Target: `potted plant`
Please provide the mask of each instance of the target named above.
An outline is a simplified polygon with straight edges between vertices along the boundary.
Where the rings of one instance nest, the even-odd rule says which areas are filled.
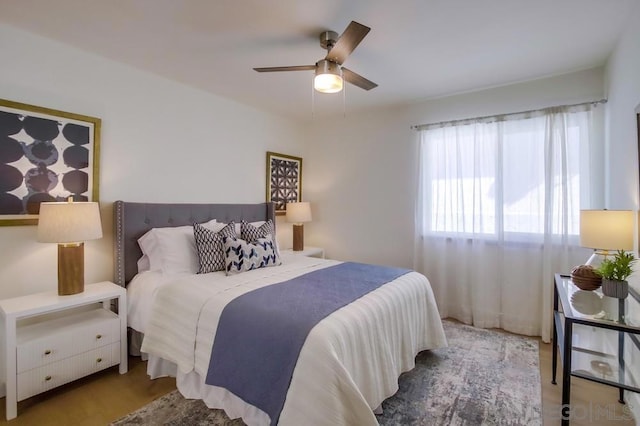
[[[604,295],[621,299],[627,298],[628,292],[628,283],[626,280],[633,272],[632,266],[637,260],[632,253],[620,250],[612,257],[606,257],[596,271],[602,278],[602,290]]]

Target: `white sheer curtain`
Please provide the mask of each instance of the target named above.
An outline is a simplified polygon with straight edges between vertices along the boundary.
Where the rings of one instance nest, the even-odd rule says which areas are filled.
[[[593,144],[602,140],[592,137],[594,106],[584,105],[426,126],[419,129],[419,179],[417,188],[415,269],[424,273],[431,282],[442,317],[452,317],[466,323],[485,328],[497,327],[520,334],[541,336],[545,342],[550,338],[552,318],[553,272],[569,272],[571,267],[585,262],[590,252],[579,247],[579,209],[591,206],[591,192],[603,186],[590,182],[596,174],[592,168]]]

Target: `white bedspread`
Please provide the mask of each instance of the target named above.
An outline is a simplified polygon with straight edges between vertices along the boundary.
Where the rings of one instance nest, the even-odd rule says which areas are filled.
[[[312,329],[301,351],[280,418],[279,425],[373,425],[378,424],[372,411],[398,390],[398,375],[415,367],[415,355],[422,350],[446,346],[446,340],[430,285],[423,275],[413,272],[404,275],[331,314]],[[269,425],[269,417],[260,410],[247,404],[224,389],[204,384],[218,321],[224,306],[236,297],[254,289],[339,263],[331,261],[300,256],[283,257],[283,266],[260,269],[228,277],[223,272],[201,275],[164,276],[144,290],[133,290],[136,296],[154,300],[148,321],[137,319],[144,328],[145,336],[141,350],[150,354],[148,373],[155,377],[177,369],[177,386],[186,397],[203,399],[210,408],[223,408],[231,418],[242,417],[247,424]],[[134,300],[132,304],[141,305]]]

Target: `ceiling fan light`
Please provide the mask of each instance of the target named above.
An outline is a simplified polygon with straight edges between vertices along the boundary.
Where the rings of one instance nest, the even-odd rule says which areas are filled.
[[[314,87],[318,92],[325,93],[336,93],[341,91],[343,87],[343,81],[341,77],[337,75],[331,74],[321,74],[315,76],[314,81]]]
[[[342,70],[338,64],[327,60],[321,60],[316,65],[316,74],[314,80],[314,89],[319,92],[324,93],[335,93],[340,92],[343,88]]]

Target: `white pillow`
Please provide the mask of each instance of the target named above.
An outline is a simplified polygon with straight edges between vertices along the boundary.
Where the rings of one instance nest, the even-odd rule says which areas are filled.
[[[198,269],[198,260],[192,226],[188,226],[153,228],[137,240],[142,251],[143,255],[138,261],[139,273],[140,267],[145,268],[148,260],[148,270],[155,271],[160,271],[164,273],[197,273]],[[216,232],[226,226],[214,219],[201,225]]]
[[[143,255],[139,260],[138,258],[137,264],[138,272],[139,274],[143,272],[151,270],[150,269],[150,261],[148,255],[144,254]]]

